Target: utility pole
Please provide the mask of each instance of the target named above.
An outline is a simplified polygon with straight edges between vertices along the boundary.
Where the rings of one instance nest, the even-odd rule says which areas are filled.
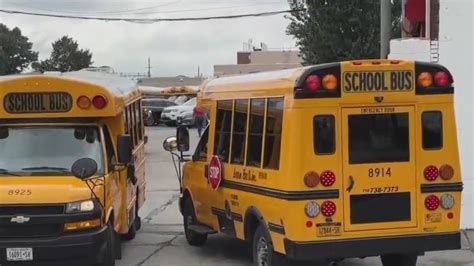
[[[148,68],[147,66],[148,70],[148,73],[147,74],[149,79],[151,76],[151,66],[150,57],[148,57]]]
[[[389,53],[389,48],[391,33],[391,1],[389,0],[380,0],[380,19],[381,17],[380,26],[380,58],[387,58]]]

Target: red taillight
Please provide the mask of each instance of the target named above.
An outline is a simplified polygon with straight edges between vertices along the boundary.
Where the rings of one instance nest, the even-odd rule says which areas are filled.
[[[431,166],[427,166],[424,170],[424,175],[425,179],[429,181],[433,181],[436,180],[439,175],[439,171],[437,167],[433,165],[429,165]]]
[[[450,180],[454,175],[454,171],[453,167],[447,164],[440,166],[439,173],[440,177],[444,180]]]
[[[323,172],[322,171],[320,178],[321,183],[322,185],[327,187],[331,186],[335,183],[336,177],[334,173],[331,171],[327,170]]]
[[[93,98],[92,102],[95,108],[100,109],[102,109],[106,107],[108,102],[106,97],[105,97],[101,95],[98,95]]]
[[[398,64],[401,62],[398,60],[391,60],[390,63],[393,64]]]
[[[77,101],[77,105],[82,109],[86,109],[90,107],[91,106],[91,102],[89,98],[86,96],[80,96]]]
[[[439,207],[440,203],[440,199],[435,195],[430,195],[425,198],[425,206],[427,209],[432,211],[437,209]]]
[[[362,61],[353,61],[352,64],[355,65],[362,65]]]
[[[336,204],[333,202],[328,200],[328,201],[323,202],[321,206],[321,212],[324,216],[329,217],[333,216],[336,212]]]
[[[311,221],[307,221],[306,223],[306,227],[311,228],[313,226],[313,222]]]
[[[319,77],[319,76],[312,74],[314,75],[309,75],[306,79],[305,84],[306,88],[313,91],[318,90],[321,86],[321,81]]]
[[[436,85],[440,87],[444,87],[448,86],[450,82],[449,81],[449,76],[446,72],[442,71],[438,71],[434,76],[434,80]]]

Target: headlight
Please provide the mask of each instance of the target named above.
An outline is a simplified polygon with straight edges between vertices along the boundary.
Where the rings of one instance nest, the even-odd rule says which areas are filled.
[[[94,201],[92,200],[86,200],[84,201],[83,201],[68,203],[66,207],[66,213],[71,213],[88,212],[93,211],[95,207]]]

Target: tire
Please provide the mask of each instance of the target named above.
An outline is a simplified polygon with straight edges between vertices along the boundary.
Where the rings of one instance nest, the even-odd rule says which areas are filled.
[[[194,246],[201,246],[205,244],[207,240],[208,235],[206,234],[200,234],[195,232],[188,229],[188,226],[195,223],[196,221],[196,217],[194,211],[194,209],[192,203],[188,198],[185,202],[185,204],[183,212],[183,220],[185,236],[187,241],[189,245]]]
[[[136,205],[135,210],[135,217],[134,221],[130,227],[128,232],[122,236],[125,240],[129,241],[134,239],[136,236],[137,231],[141,229],[141,219],[138,214],[138,205]]]
[[[381,259],[383,266],[416,266],[417,262],[417,255],[397,254],[391,254],[389,255],[383,255],[382,254]]]
[[[274,251],[272,241],[269,232],[264,224],[260,224],[255,232],[252,243],[253,261],[253,266],[273,266],[290,265],[289,261],[285,256]]]
[[[102,255],[102,262],[96,265],[99,266],[115,266],[115,260],[117,256],[116,251],[117,253],[117,248],[116,239],[118,239],[114,230],[113,223],[109,221],[107,225],[106,247]]]

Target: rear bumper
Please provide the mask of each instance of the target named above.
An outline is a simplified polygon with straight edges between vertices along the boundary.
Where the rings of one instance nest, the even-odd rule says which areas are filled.
[[[36,239],[0,239],[0,265],[5,266],[23,266],[30,265],[35,266],[46,265],[50,266],[55,265],[66,265],[70,266],[77,265],[87,265],[99,262],[105,248],[107,232],[107,226],[93,231],[82,232],[51,238],[44,239],[40,238]],[[6,259],[6,248],[18,248],[21,247],[28,247],[33,249],[33,262],[8,262]]]
[[[397,236],[374,238],[366,238],[352,239],[310,242],[298,242],[285,239],[284,243],[287,256],[292,259],[305,261],[323,259],[337,259],[361,257],[379,256],[385,254],[395,254],[399,253],[406,254],[421,254],[428,251],[449,250],[460,249],[461,245],[460,232],[454,233]]]

